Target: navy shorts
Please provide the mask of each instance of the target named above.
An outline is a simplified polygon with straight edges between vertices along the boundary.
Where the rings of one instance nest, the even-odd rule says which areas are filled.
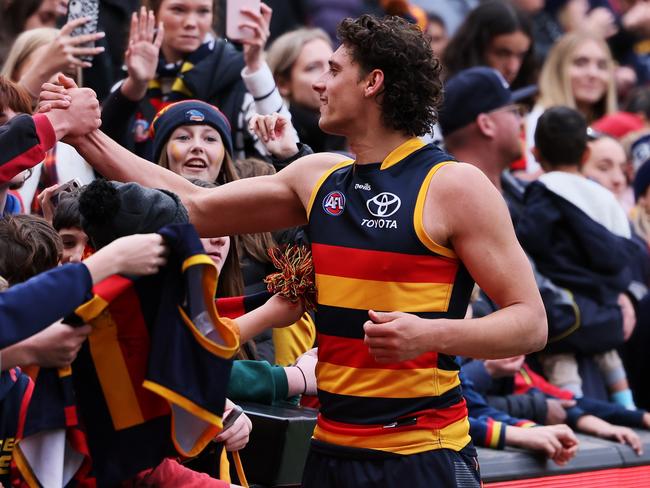
[[[353,488],[389,487],[430,488],[435,487],[448,488],[481,488],[479,467],[475,449],[471,445],[458,452],[448,449],[438,449],[410,455],[397,455],[357,449],[341,448],[313,440],[312,445],[307,459],[302,482],[303,488]]]

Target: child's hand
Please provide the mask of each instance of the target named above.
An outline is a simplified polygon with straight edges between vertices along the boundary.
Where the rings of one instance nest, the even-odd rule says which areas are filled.
[[[284,116],[277,113],[267,115],[255,114],[249,122],[249,131],[260,139],[268,151],[275,157],[280,160],[288,158],[296,154],[299,150],[296,141],[295,130],[290,120]]]
[[[644,454],[640,437],[631,429],[627,427],[610,424],[607,428],[602,429],[598,432],[598,436],[604,438],[613,440],[623,444],[627,444],[634,450],[637,455]]]
[[[269,299],[266,305],[271,316],[273,328],[279,328],[291,325],[301,318],[305,310],[303,302],[294,303],[278,294],[276,294]]]
[[[40,206],[43,212],[43,217],[51,224],[53,220],[53,217],[55,209],[51,199],[52,197],[52,193],[61,185],[55,184],[45,189],[39,194],[37,198]]]

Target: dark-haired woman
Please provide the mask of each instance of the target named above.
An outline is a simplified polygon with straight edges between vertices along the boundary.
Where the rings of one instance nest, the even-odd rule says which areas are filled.
[[[534,83],[534,69],[533,40],[529,18],[521,11],[507,2],[495,0],[482,3],[473,9],[451,39],[445,50],[443,61],[446,71],[446,76],[450,77],[462,70],[479,65],[489,66],[499,71],[514,89]]]

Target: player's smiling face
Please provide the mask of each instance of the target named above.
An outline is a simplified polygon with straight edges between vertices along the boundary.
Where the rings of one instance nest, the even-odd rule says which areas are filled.
[[[319,125],[322,130],[331,134],[348,135],[349,129],[363,112],[362,106],[363,94],[362,84],[363,80],[360,70],[359,65],[354,62],[346,46],[340,46],[333,54],[329,61],[329,68],[313,85],[314,90],[318,93],[320,102],[320,116]]]

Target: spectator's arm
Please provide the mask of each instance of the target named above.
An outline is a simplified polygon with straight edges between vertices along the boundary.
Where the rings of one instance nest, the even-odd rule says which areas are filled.
[[[261,154],[268,154],[267,150],[257,137],[248,130],[249,124],[255,114],[266,115],[278,113],[290,121],[291,115],[278,90],[268,65],[264,62],[258,70],[254,72],[248,72],[246,67],[242,72],[242,77],[248,93],[244,98],[242,109],[244,120],[244,130],[247,131],[249,136],[254,138],[256,150]],[[295,142],[298,142],[298,137],[292,125],[291,129]]]
[[[611,402],[603,401],[588,397],[582,397],[577,400],[577,406],[587,413],[593,415],[613,424],[621,425],[640,428],[645,428],[644,419],[644,410],[628,410],[621,405]]]
[[[233,362],[227,393],[227,397],[236,402],[241,401],[251,401],[270,405],[277,401],[288,398],[288,381],[283,367],[272,365],[266,361],[238,360]]]
[[[0,184],[8,182],[12,178],[23,171],[34,166],[43,160],[46,151],[53,147],[57,139],[55,128],[47,115],[37,114],[33,117],[23,114],[15,117],[6,124],[0,127]]]
[[[77,307],[89,299],[92,285],[92,279],[87,267],[83,264],[77,263],[59,267],[38,275],[25,282],[11,287],[4,292],[0,294],[0,323],[2,327],[0,333],[0,348],[4,348],[29,337],[70,313]]]
[[[488,417],[483,417],[479,418],[469,417],[470,429],[470,435],[475,445],[497,449],[502,449],[505,447],[506,433],[506,425],[501,422],[492,419]]]
[[[488,396],[488,404],[495,408],[501,409],[513,417],[530,419],[535,422],[542,424],[547,416],[547,412],[546,399],[544,395],[538,392],[520,395],[516,394],[501,396]]]

